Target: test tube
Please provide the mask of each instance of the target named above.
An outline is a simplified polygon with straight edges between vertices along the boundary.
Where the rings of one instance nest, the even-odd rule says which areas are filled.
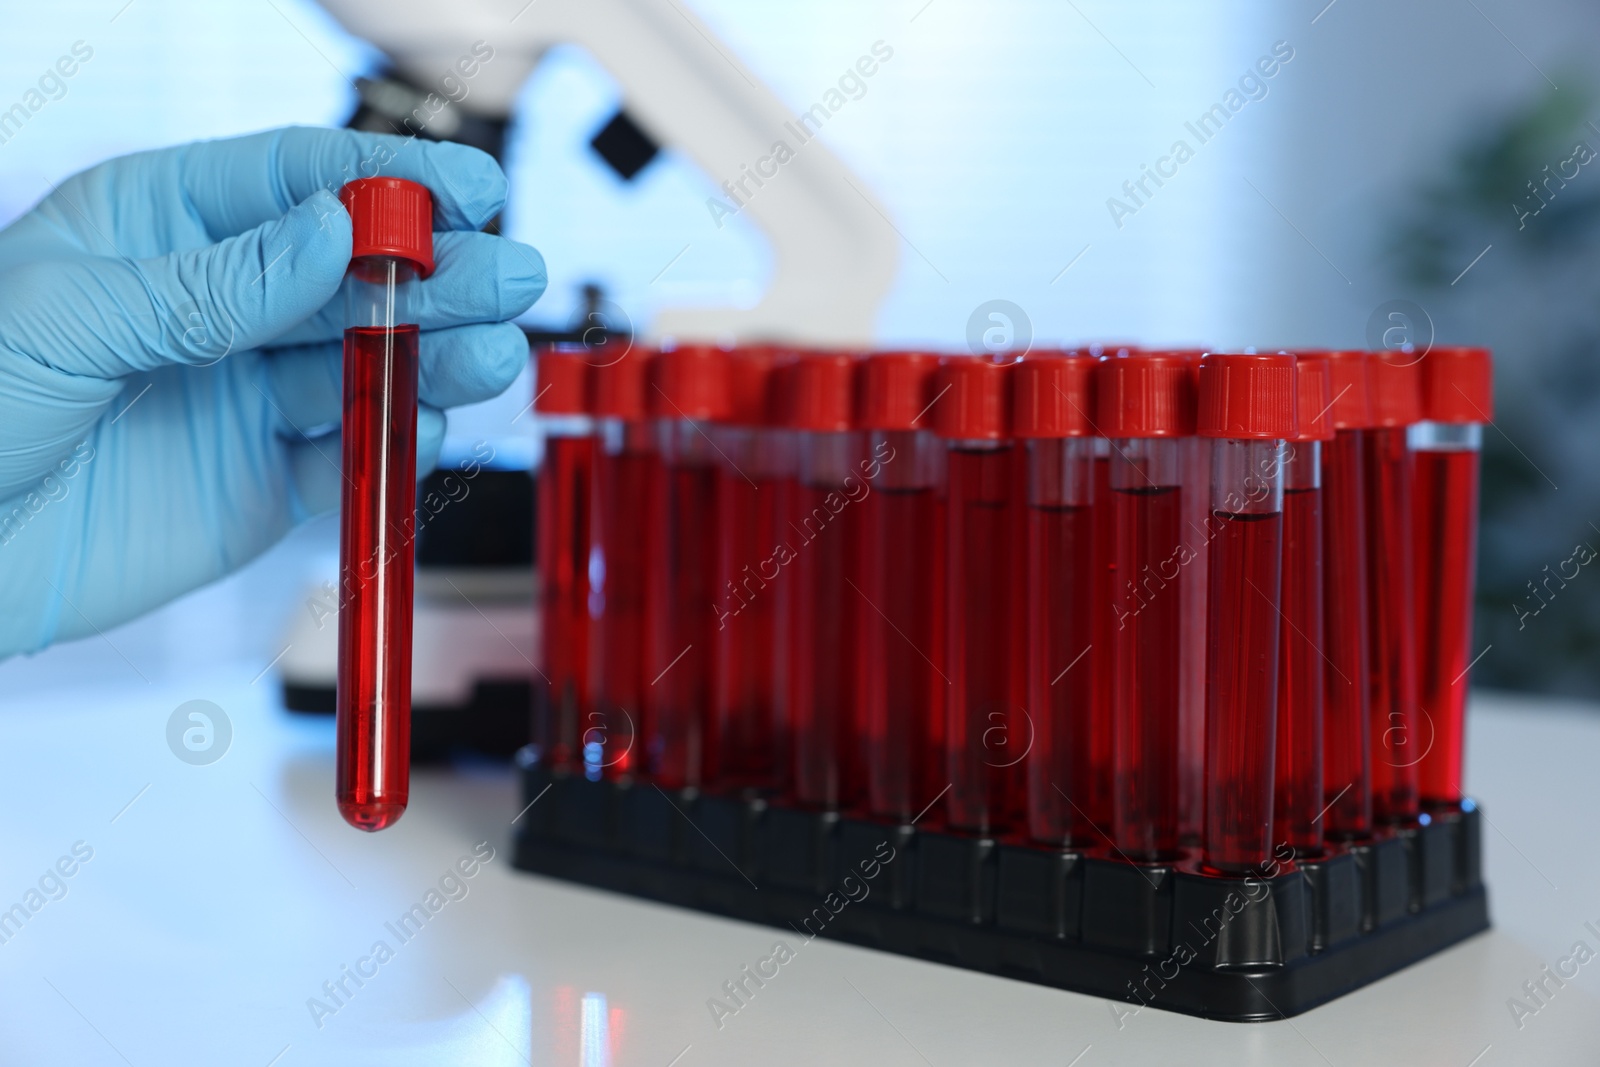
[[[1492,419],[1492,372],[1490,352],[1480,348],[1432,348],[1422,360],[1422,421],[1411,428],[1409,438],[1415,459],[1415,558],[1420,707],[1432,721],[1431,742],[1419,764],[1422,803],[1444,809],[1458,805],[1463,797],[1465,710],[1471,654],[1480,458],[1483,425]]]
[[[1285,844],[1303,859],[1322,853],[1322,825],[1318,818],[1325,804],[1323,787],[1325,678],[1324,642],[1322,445],[1335,434],[1328,413],[1330,398],[1329,359],[1319,352],[1297,355],[1295,384],[1298,432],[1285,450],[1283,469],[1283,548],[1274,819],[1276,830],[1273,845]]]
[[[1323,837],[1334,842],[1360,841],[1372,833],[1371,736],[1369,689],[1367,520],[1365,459],[1371,418],[1367,352],[1351,350],[1321,352],[1328,359],[1331,391],[1328,413],[1335,434],[1322,445],[1322,488],[1324,511],[1324,643],[1326,656],[1324,720]]]
[[[780,564],[791,569],[788,676],[793,798],[801,806],[826,810],[849,809],[864,795],[863,755],[858,715],[856,660],[860,650],[856,636],[861,596],[857,556],[862,499],[871,489],[864,477],[861,437],[854,429],[855,357],[839,352],[802,353],[791,372],[790,425],[796,430],[797,476],[790,489],[784,542],[792,551]]]
[[[595,445],[591,403],[591,350],[578,344],[544,347],[537,353],[534,408],[537,428],[543,439],[543,456],[536,478],[536,539],[539,618],[539,677],[535,680],[533,740],[546,766],[574,768],[583,761],[582,736],[588,734],[589,689],[588,642],[591,485]]]
[[[1294,356],[1286,354],[1211,354],[1203,358],[1200,379],[1198,433],[1213,440],[1211,515],[1213,531],[1208,608],[1209,645],[1206,720],[1206,803],[1201,870],[1233,876],[1257,871],[1273,857],[1274,781],[1283,544],[1284,439],[1296,436],[1296,373]]]
[[[651,525],[658,539],[650,569],[655,580],[648,599],[646,758],[650,774],[661,787],[674,789],[700,785],[703,771],[703,723],[709,701],[716,626],[716,469],[719,459],[709,433],[711,423],[728,415],[727,352],[723,348],[695,344],[665,348],[657,355],[652,401],[662,473],[659,487],[652,495],[654,515]]]
[[[1408,428],[1421,419],[1421,356],[1411,351],[1373,352],[1368,363],[1373,426],[1368,432],[1366,463],[1369,649],[1369,718],[1371,730],[1373,815],[1378,822],[1405,823],[1419,815],[1419,763],[1428,739],[1419,733],[1414,551],[1413,458],[1408,446]]]
[[[1100,828],[1109,824],[1109,766],[1096,755],[1110,751],[1109,720],[1094,716],[1095,663],[1090,656],[1094,642],[1095,520],[1100,501],[1094,497],[1093,374],[1097,361],[1089,355],[1067,354],[1038,358],[1031,354],[1013,370],[1013,436],[1025,444],[1027,462],[1026,513],[1026,703],[1034,722],[1033,744],[1027,760],[1027,829],[1032,840],[1055,847],[1080,847],[1098,839]]]
[[[1182,572],[1195,556],[1184,530],[1185,438],[1193,435],[1195,423],[1195,378],[1188,359],[1179,353],[1121,353],[1105,358],[1096,370],[1096,387],[1099,429],[1112,439],[1108,497],[1113,514],[1112,567],[1115,576],[1111,602],[1103,609],[1111,613],[1113,769],[1110,839],[1123,854],[1137,862],[1164,862],[1177,858],[1180,842],[1180,720],[1184,607]]]
[[[590,688],[592,703],[581,736],[584,774],[588,779],[629,777],[641,767],[645,691],[650,678],[645,673],[646,570],[647,548],[658,540],[651,526],[650,493],[659,480],[659,458],[648,417],[650,395],[649,376],[655,353],[641,347],[612,342],[600,348],[593,358],[593,410],[596,422],[589,560]]]
[[[419,329],[413,309],[416,281],[433,273],[432,198],[426,187],[386,176],[347,182],[339,196],[352,222],[352,257],[346,280],[346,325],[343,348],[342,499],[340,534],[342,600],[340,613],[337,695],[336,796],[341,815],[358,830],[377,831],[392,825],[404,813],[409,795],[410,711]]]
[[[1204,794],[1205,703],[1208,648],[1206,623],[1208,589],[1210,488],[1212,447],[1210,439],[1194,436],[1183,440],[1184,493],[1182,538],[1191,556],[1180,573],[1183,619],[1181,626],[1179,713],[1179,781],[1180,837],[1184,845],[1198,845],[1203,828]],[[1202,349],[1170,349],[1188,359],[1197,392]]]
[[[1023,767],[1033,727],[1023,709],[1014,705],[1014,632],[1020,591],[1014,584],[1013,564],[1021,501],[1015,492],[1014,446],[1011,437],[1011,374],[1015,364],[978,357],[945,357],[935,379],[935,426],[947,449],[946,694],[945,742],[949,791],[944,805],[948,824],[958,830],[996,836],[1021,827],[1026,773]]]
[[[939,357],[922,352],[888,352],[871,355],[858,369],[859,426],[865,431],[872,490],[862,502],[860,638],[861,716],[866,748],[867,808],[872,816],[904,823],[919,816],[945,786],[943,733],[945,678],[941,665],[944,640],[944,446],[932,432],[933,381]]]
[[[728,358],[729,412],[711,432],[718,451],[715,490],[719,529],[714,580],[716,625],[711,695],[705,732],[705,780],[708,786],[734,790],[771,784],[775,755],[772,669],[773,665],[776,563],[778,500],[793,457],[786,438],[768,433],[777,399],[772,392],[773,371],[784,355],[778,349],[764,346],[735,349]]]

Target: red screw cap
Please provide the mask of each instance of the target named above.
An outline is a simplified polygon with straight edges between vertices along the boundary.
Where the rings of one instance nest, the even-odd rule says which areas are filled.
[[[1408,426],[1422,420],[1422,357],[1407,351],[1381,351],[1368,354],[1368,371],[1373,427],[1392,428]]]
[[[432,233],[432,198],[429,190],[420,184],[392,177],[376,177],[351,181],[342,187],[339,196],[352,221],[352,259],[370,256],[391,256],[410,260],[416,265],[420,276],[426,278],[432,274],[435,266]]]
[[[1296,385],[1298,434],[1294,439],[1302,441],[1329,440],[1334,437],[1334,426],[1331,416],[1332,403],[1330,361],[1325,352],[1303,352],[1296,354]]]
[[[1194,434],[1196,417],[1195,378],[1191,359],[1182,353],[1154,352],[1120,352],[1102,359],[1094,374],[1098,431],[1109,438],[1150,438],[1188,436]]]
[[[1031,353],[1013,372],[1013,436],[1020,438],[1055,438],[1091,435],[1095,434],[1093,392],[1094,373],[1099,361],[1086,353]]]
[[[581,345],[542,348],[536,356],[535,411],[543,414],[560,415],[588,414],[591,410],[593,388],[591,350]]]
[[[642,421],[648,416],[650,404],[650,374],[654,356],[652,351],[637,346],[627,347],[627,343],[612,341],[592,352],[593,413],[597,416],[623,419],[629,421]]]
[[[1422,362],[1422,418],[1430,421],[1450,423],[1486,423],[1493,419],[1492,360],[1489,349],[1465,347],[1436,347],[1429,350]]]
[[[727,367],[729,410],[723,421],[733,425],[748,427],[768,426],[776,399],[773,394],[774,372],[783,357],[783,351],[775,346],[760,345],[735,349],[729,355]]]
[[[878,352],[860,363],[858,373],[858,426],[871,430],[910,430],[927,428],[932,422],[930,407],[934,394],[933,384],[939,365],[939,357],[930,352]]]
[[[1329,367],[1330,405],[1328,416],[1334,430],[1364,429],[1373,426],[1369,379],[1369,353],[1361,350],[1309,350],[1296,355],[1325,357]]]
[[[950,356],[941,360],[934,384],[934,408],[935,430],[943,438],[959,440],[995,440],[1009,437],[1011,430],[1011,375],[1018,364],[1014,361],[995,361],[981,356]]]
[[[1201,361],[1197,431],[1199,435],[1213,438],[1270,440],[1295,438],[1297,434],[1295,357],[1286,353],[1208,353]]]
[[[729,351],[714,345],[688,344],[660,351],[656,358],[650,399],[652,416],[673,419],[724,420],[731,410],[728,375]]]
[[[788,375],[790,394],[788,405],[789,425],[796,429],[819,432],[836,432],[850,430],[854,427],[856,359],[852,354],[840,352],[807,352],[800,355]]]

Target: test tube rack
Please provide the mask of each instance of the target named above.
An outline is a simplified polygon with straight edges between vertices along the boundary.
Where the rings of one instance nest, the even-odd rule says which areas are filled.
[[[1424,815],[1417,826],[1390,829],[1320,860],[1268,865],[1256,878],[1202,876],[1192,861],[1138,866],[1109,853],[1054,851],[1029,844],[791,808],[759,795],[724,796],[637,782],[598,780],[541,766],[531,746],[517,756],[525,807],[517,822],[514,864],[529,872],[731,918],[773,926],[803,938],[824,937],[931,961],[1126,1002],[1129,1011],[1148,1006],[1223,1021],[1266,1021],[1294,1016],[1400,970],[1489,927],[1487,895],[1481,876],[1481,817],[1473,801]]]

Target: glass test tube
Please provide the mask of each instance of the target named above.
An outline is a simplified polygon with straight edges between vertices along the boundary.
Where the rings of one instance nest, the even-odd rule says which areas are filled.
[[[537,354],[534,410],[544,452],[536,477],[536,548],[538,568],[539,639],[538,674],[534,688],[534,742],[546,766],[572,768],[583,762],[582,736],[588,733],[589,574],[592,470],[595,451],[594,423],[589,413],[591,390],[591,351],[581,345],[544,348]]]
[[[1113,775],[1110,838],[1117,849],[1136,862],[1174,860],[1180,846],[1180,717],[1182,677],[1183,569],[1194,558],[1183,530],[1186,439],[1194,428],[1194,376],[1187,358],[1179,354],[1131,353],[1109,357],[1100,364],[1096,378],[1100,430],[1112,438],[1108,504],[1113,513],[1112,668]]]
[[[853,430],[855,358],[845,353],[804,353],[793,368],[791,424],[797,431],[797,476],[791,488],[785,535],[792,551],[789,628],[789,710],[793,761],[791,790],[797,804],[833,811],[853,806],[864,793],[863,752],[858,716],[856,659],[860,650],[856,635],[861,595],[858,552],[861,501],[872,489],[863,478],[861,436]]]
[[[1322,853],[1323,753],[1325,687],[1323,565],[1323,515],[1321,477],[1321,447],[1334,434],[1327,414],[1330,396],[1327,357],[1302,353],[1296,363],[1298,436],[1286,446],[1284,465],[1282,581],[1274,815],[1275,847],[1285,844],[1303,859]]]
[[[377,831],[392,825],[404,812],[409,796],[410,708],[414,558],[419,329],[412,307],[417,279],[432,273],[431,194],[421,185],[390,177],[348,182],[339,195],[352,220],[352,258],[347,277],[343,369],[343,474],[340,540],[342,598],[339,622],[337,705],[336,798],[342,817],[358,830]]]
[[[714,580],[716,624],[711,697],[705,729],[705,781],[709,787],[727,789],[768,786],[772,783],[776,756],[773,687],[775,592],[772,587],[780,569],[774,550],[779,539],[777,521],[784,478],[794,463],[788,435],[769,432],[776,398],[771,393],[772,372],[782,355],[777,349],[754,347],[732,351],[728,363],[730,410],[726,421],[711,430],[719,455],[714,485],[719,526]]]
[[[659,458],[649,420],[649,379],[653,352],[612,342],[595,353],[593,376],[596,425],[589,557],[590,679],[591,706],[581,733],[583,769],[588,779],[629,777],[639,770],[642,758],[646,687],[647,547],[659,541],[651,525],[650,493],[659,480]]]
[[[726,350],[706,345],[686,345],[661,351],[657,357],[652,400],[662,472],[660,485],[652,496],[655,515],[651,524],[658,536],[651,567],[654,584],[648,595],[646,758],[649,772],[664,789],[700,785],[703,768],[703,722],[709,703],[716,623],[716,468],[720,459],[709,435],[710,423],[727,415]]]
[[[1326,653],[1323,768],[1323,837],[1334,842],[1359,841],[1372,833],[1371,742],[1368,677],[1369,667],[1366,496],[1365,481],[1366,432],[1371,423],[1366,352],[1342,350],[1321,353],[1329,362],[1331,395],[1328,412],[1335,434],[1322,444],[1322,492],[1324,512],[1324,649]]]
[[[928,428],[933,380],[939,357],[924,353],[876,353],[859,370],[860,423],[866,433],[872,490],[862,502],[860,579],[862,588],[860,677],[861,720],[866,748],[867,809],[874,817],[906,823],[922,813],[945,786],[943,735],[945,679],[942,669],[945,553],[944,446]]]
[[[1022,765],[1032,741],[1032,719],[1014,703],[1014,625],[1018,614],[1013,559],[1021,507],[1010,430],[1010,373],[1015,365],[977,357],[947,357],[936,378],[936,426],[947,447],[946,707],[945,740],[949,788],[944,809],[954,829],[987,834],[1007,833],[1022,822],[1026,774]]]
[[[1209,656],[1206,719],[1206,806],[1201,869],[1212,874],[1247,874],[1270,861],[1274,847],[1274,777],[1283,546],[1283,439],[1296,435],[1295,362],[1288,354],[1207,354],[1201,370],[1199,431],[1214,440],[1211,516],[1214,527],[1208,605]]]
[[[1373,352],[1368,364],[1374,427],[1367,432],[1366,461],[1369,649],[1369,718],[1371,731],[1373,815],[1378,822],[1403,823],[1414,820],[1419,812],[1419,762],[1428,741],[1417,713],[1417,665],[1413,509],[1413,460],[1408,444],[1408,427],[1421,419],[1421,369],[1415,352]]]
[[[1449,808],[1464,798],[1463,774],[1465,711],[1471,655],[1482,425],[1492,419],[1492,371],[1489,351],[1475,348],[1434,348],[1423,358],[1423,421],[1410,428],[1409,439],[1415,462],[1415,558],[1420,707],[1432,723],[1431,743],[1419,763],[1421,798],[1426,805]]]
[[[1080,847],[1098,840],[1103,820],[1104,766],[1094,758],[1109,742],[1094,735],[1108,724],[1094,716],[1095,664],[1090,655],[1094,643],[1095,533],[1095,440],[1091,435],[1094,357],[1075,355],[1036,357],[1032,354],[1014,369],[1013,433],[1025,442],[1028,471],[1026,491],[1026,700],[1034,721],[1033,745],[1027,760],[1027,822],[1031,839],[1055,847]]]

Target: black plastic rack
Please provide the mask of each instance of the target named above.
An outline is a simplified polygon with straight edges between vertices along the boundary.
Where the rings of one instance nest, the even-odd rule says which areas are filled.
[[[1481,818],[1471,801],[1315,862],[1272,865],[1258,877],[1229,879],[1199,875],[1190,862],[1138,866],[1120,859],[786,807],[758,795],[721,796],[638,783],[599,781],[539,767],[530,748],[517,756],[527,808],[517,822],[514,865],[530,872],[737,919],[1126,1002],[1220,1020],[1262,1021],[1294,1016],[1403,968],[1489,927],[1486,889],[1481,880]]]

